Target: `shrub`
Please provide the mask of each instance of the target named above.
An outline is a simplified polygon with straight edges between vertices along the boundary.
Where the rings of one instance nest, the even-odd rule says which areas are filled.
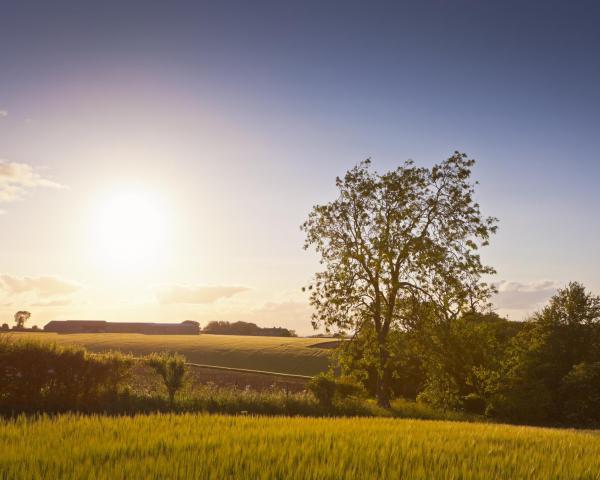
[[[351,397],[364,396],[364,391],[363,387],[352,380],[348,378],[339,378],[337,379],[330,375],[321,373],[310,380],[307,386],[308,390],[313,394],[321,406],[328,408],[332,406],[335,400],[341,401]]]
[[[474,393],[466,395],[463,399],[463,407],[464,411],[468,413],[481,415],[485,413],[487,405],[485,399],[479,395]]]
[[[164,352],[160,353],[154,353],[146,357],[146,364],[155,370],[161,377],[168,392],[170,404],[173,405],[176,393],[183,387],[185,379],[186,370],[185,359],[182,355]]]
[[[329,407],[332,405],[336,390],[335,380],[331,377],[324,374],[319,374],[310,380],[307,386],[308,390],[312,393],[320,404],[325,407]]]
[[[53,344],[31,341],[12,341],[8,339],[0,343],[0,408],[4,411],[62,411],[75,409],[82,410],[93,409],[106,401],[107,397],[113,397],[119,393],[132,365],[132,359],[119,353],[91,354],[79,347],[64,347]]]

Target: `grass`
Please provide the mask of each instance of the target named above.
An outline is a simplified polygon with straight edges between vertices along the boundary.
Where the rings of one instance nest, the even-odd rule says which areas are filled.
[[[156,414],[131,417],[82,416],[24,417],[0,423],[0,479],[82,479],[198,478],[207,479],[428,479],[600,479],[600,437],[595,433],[498,425],[415,420],[346,418],[318,419],[280,417],[216,416],[197,414]]]
[[[321,343],[330,343],[332,339],[269,337],[231,336],[225,335],[154,335],[132,334],[68,334],[62,335],[51,333],[11,333],[12,338],[32,338],[56,343],[60,345],[71,344],[81,345],[91,352],[100,352],[114,350],[139,356],[164,351],[173,351],[184,355],[187,361],[193,363],[226,367],[311,376],[327,370],[331,349],[313,347]]]

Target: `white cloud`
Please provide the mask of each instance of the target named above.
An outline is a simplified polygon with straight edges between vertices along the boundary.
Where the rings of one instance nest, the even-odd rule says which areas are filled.
[[[44,299],[52,297],[69,295],[79,290],[81,286],[73,282],[68,281],[52,276],[28,277],[18,277],[4,274],[6,275],[0,275],[0,289],[9,295],[25,295],[29,294],[34,295],[40,299]]]
[[[503,309],[522,310],[529,310],[534,309],[547,301],[556,291],[560,285],[558,282],[550,280],[537,281],[525,283],[512,281],[503,281],[496,284],[498,291],[493,300],[496,307]]]
[[[0,109],[0,118],[7,117],[8,115],[8,111],[6,110],[4,110]]]
[[[39,187],[48,188],[66,188],[60,184],[45,178],[35,171],[31,165],[22,163],[10,162],[0,159],[0,202],[9,202],[17,200],[23,197],[28,190]]]
[[[247,287],[241,286],[211,286],[201,285],[197,286],[171,285],[163,288],[157,292],[158,301],[164,304],[209,304],[223,298],[228,298],[234,295],[251,290]]]

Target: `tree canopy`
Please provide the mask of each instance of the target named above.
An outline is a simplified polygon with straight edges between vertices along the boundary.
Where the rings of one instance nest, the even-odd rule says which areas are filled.
[[[19,311],[15,313],[14,318],[16,324],[16,328],[19,329],[24,328],[24,325],[27,320],[31,317],[31,313],[27,311]]]
[[[378,358],[377,398],[381,405],[388,406],[391,378],[389,336],[391,330],[410,328],[415,320],[415,310],[425,304],[434,311],[437,322],[450,322],[466,312],[485,306],[493,287],[481,280],[482,275],[494,273],[494,269],[482,263],[478,251],[496,230],[496,218],[482,216],[479,205],[474,201],[475,185],[470,179],[474,161],[462,153],[455,152],[450,158],[430,168],[420,167],[409,161],[392,171],[382,174],[373,171],[369,160],[362,162],[347,172],[343,178],[337,178],[338,198],[327,204],[314,206],[302,228],[306,235],[305,248],[315,247],[324,269],[316,274],[310,288],[310,301],[315,310],[313,326],[335,327],[356,334],[366,327],[374,329]]]

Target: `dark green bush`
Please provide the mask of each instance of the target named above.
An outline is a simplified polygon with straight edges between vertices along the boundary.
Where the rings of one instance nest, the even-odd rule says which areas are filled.
[[[463,398],[463,407],[464,411],[468,413],[481,415],[485,413],[487,405],[485,399],[479,395],[472,392]]]
[[[330,375],[321,373],[311,379],[307,385],[308,390],[313,394],[321,406],[328,408],[332,406],[335,400],[342,401],[350,397],[359,397],[364,395],[364,391],[363,387],[352,380],[347,378],[335,378]]]
[[[0,343],[0,409],[5,412],[32,411],[61,411],[75,409],[92,409],[105,402],[107,398],[117,395],[122,388],[133,361],[130,357],[118,353],[92,354],[79,347],[64,347],[53,344],[26,340],[22,341],[12,341],[4,338]]]
[[[320,404],[325,407],[331,407],[336,391],[336,384],[333,378],[324,374],[319,374],[310,380],[307,386],[308,390],[312,393]]]

